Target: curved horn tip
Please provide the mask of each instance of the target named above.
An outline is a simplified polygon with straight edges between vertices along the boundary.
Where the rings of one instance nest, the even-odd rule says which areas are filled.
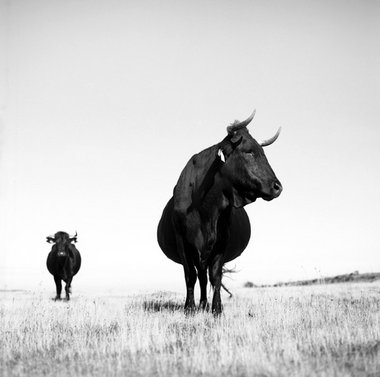
[[[260,142],[260,144],[262,147],[270,145],[275,142],[280,134],[282,127],[280,126],[275,135],[269,139],[267,140],[263,140],[265,141]]]
[[[232,134],[236,131],[245,127],[247,127],[254,117],[256,112],[256,109],[254,109],[254,110],[250,116],[245,120],[240,122],[237,120],[227,127],[227,130],[228,134]]]
[[[246,127],[251,121],[252,121],[256,113],[256,109],[254,109],[252,113],[245,121],[244,121],[240,123],[244,123]]]

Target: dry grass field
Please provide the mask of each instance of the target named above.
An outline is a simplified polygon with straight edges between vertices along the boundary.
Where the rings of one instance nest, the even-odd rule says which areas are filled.
[[[358,283],[321,286],[244,289],[237,291],[232,299],[224,298],[224,315],[215,319],[209,312],[185,316],[183,312],[184,294],[162,292],[149,295],[123,296],[94,296],[74,295],[71,302],[55,302],[40,293],[2,293],[0,304],[0,376],[7,376],[260,376],[308,376],[380,376],[380,284]]]

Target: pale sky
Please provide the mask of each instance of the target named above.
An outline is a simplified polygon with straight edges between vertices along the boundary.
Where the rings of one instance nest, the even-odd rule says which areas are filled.
[[[0,0],[0,199],[1,211],[0,288],[54,289],[53,277],[47,271],[45,261],[51,246],[45,242],[45,237],[60,230],[78,234],[78,247],[83,257],[83,266],[73,283],[75,289],[176,290],[186,292],[182,267],[167,259],[156,242],[156,225],[182,169],[193,154],[222,140],[226,134],[226,126],[236,119],[244,119],[257,110],[249,132],[258,140],[270,137],[282,125],[282,133],[276,143],[266,148],[268,160],[284,188],[282,195],[270,203],[260,200],[246,207],[252,225],[252,238],[243,255],[230,264],[240,271],[229,284],[240,286],[247,280],[262,284],[354,272],[380,271],[380,168],[380,1],[218,1]]]

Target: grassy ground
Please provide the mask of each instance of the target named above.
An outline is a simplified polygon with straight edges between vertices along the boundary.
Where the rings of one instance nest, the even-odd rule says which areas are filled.
[[[184,295],[164,292],[150,295],[102,297],[74,296],[71,302],[55,302],[45,295],[35,293],[26,295],[15,292],[3,294],[0,303],[0,376],[7,376],[178,376],[334,376],[380,376],[380,284],[342,284],[331,286],[269,288],[240,290],[232,299],[224,299],[224,314],[216,320],[210,313],[198,313],[188,316],[183,313]]]

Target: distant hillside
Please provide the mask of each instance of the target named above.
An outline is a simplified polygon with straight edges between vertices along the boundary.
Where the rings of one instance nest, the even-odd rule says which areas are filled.
[[[303,286],[321,284],[329,284],[349,282],[372,282],[380,279],[380,273],[360,273],[357,271],[348,274],[338,275],[332,277],[328,277],[316,279],[285,282],[281,282],[271,285],[256,285],[251,282],[246,282],[243,287],[271,287],[294,286]]]

